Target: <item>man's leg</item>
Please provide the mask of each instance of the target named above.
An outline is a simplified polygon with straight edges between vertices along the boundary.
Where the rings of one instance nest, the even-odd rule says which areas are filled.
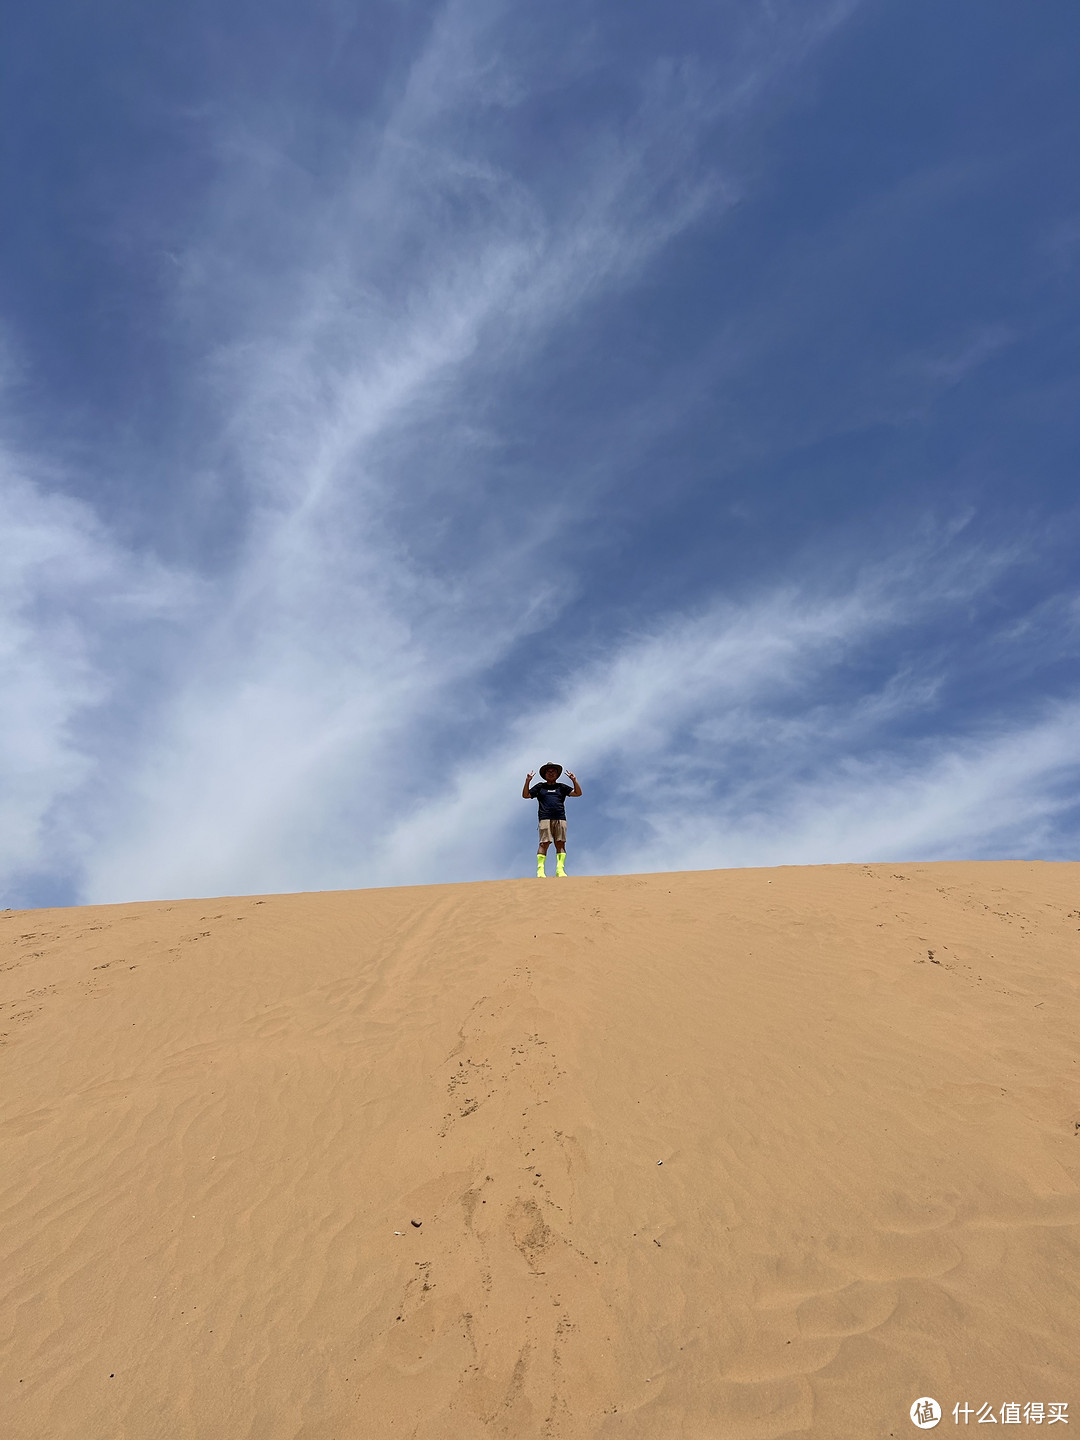
[[[557,857],[556,876],[565,878],[565,852],[566,848],[565,833],[565,821],[558,828],[555,841]]]
[[[545,857],[551,843],[550,830],[547,822],[541,822],[537,858],[537,878],[546,878],[545,863]]]

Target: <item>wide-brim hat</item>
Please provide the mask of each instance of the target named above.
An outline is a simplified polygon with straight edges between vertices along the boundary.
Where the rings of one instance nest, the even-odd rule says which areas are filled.
[[[556,780],[562,772],[563,767],[555,762],[549,762],[539,767],[539,774],[543,776],[549,769],[556,769]]]

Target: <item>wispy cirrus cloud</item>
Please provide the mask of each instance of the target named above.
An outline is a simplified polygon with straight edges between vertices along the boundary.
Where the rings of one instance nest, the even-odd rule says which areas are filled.
[[[75,875],[81,862],[85,831],[60,822],[60,812],[71,798],[94,787],[98,770],[120,736],[97,729],[99,715],[117,696],[110,655],[112,646],[130,644],[133,633],[159,632],[191,614],[197,603],[197,586],[146,557],[133,554],[112,537],[87,505],[68,496],[34,476],[24,458],[9,450],[0,455],[0,527],[4,536],[5,560],[0,572],[0,768],[4,777],[0,807],[0,867],[10,885],[28,884],[32,895],[34,872]]]
[[[512,786],[517,772],[563,755],[590,781],[590,795],[574,809],[580,868],[602,872],[968,855],[1061,853],[1076,823],[1070,788],[1080,770],[1070,739],[1080,712],[1075,692],[1035,708],[956,717],[947,690],[982,683],[981,667],[991,665],[1002,679],[1032,663],[1031,634],[1019,626],[964,662],[980,613],[994,611],[996,587],[1032,560],[1018,543],[995,553],[945,533],[864,568],[841,588],[824,586],[820,575],[691,615],[671,615],[649,632],[626,635],[610,654],[572,672],[556,685],[541,713],[520,713],[497,746],[466,753],[443,790],[388,832],[383,877],[396,882],[416,863],[464,879],[457,853],[462,815],[470,816],[470,864],[481,855],[494,873],[512,844],[525,849],[531,824]],[[1038,649],[1052,662],[1058,632],[1054,626]],[[954,630],[952,643],[941,644],[939,626]]]
[[[486,450],[505,443],[481,393],[488,379],[522,363],[584,304],[626,284],[707,206],[725,203],[721,187],[703,177],[684,184],[685,158],[696,120],[693,101],[669,80],[625,134],[601,133],[558,192],[541,198],[491,160],[470,152],[467,123],[478,107],[520,103],[524,81],[501,73],[489,23],[477,23],[475,7],[450,5],[415,64],[376,141],[367,137],[325,192],[307,196],[304,241],[283,265],[238,285],[237,231],[288,224],[289,187],[274,184],[289,157],[259,153],[259,185],[251,184],[251,137],[222,139],[226,212],[181,258],[179,324],[202,327],[219,296],[233,328],[210,352],[207,371],[219,428],[210,463],[220,477],[208,490],[205,459],[197,499],[224,495],[241,516],[228,565],[207,580],[214,596],[177,650],[170,692],[158,698],[151,725],[117,775],[106,824],[97,821],[82,884],[95,897],[195,889],[296,887],[358,876],[357,860],[335,861],[384,829],[386,816],[426,783],[402,747],[431,758],[483,708],[477,692],[489,670],[554,613],[573,585],[568,569],[536,560],[557,533],[578,475],[565,475],[536,516],[530,498],[500,491],[482,471]],[[232,187],[234,164],[249,181]]]
[[[588,791],[574,826],[579,870],[844,858],[850,851],[1048,844],[1062,813],[1060,740],[1073,697],[1046,685],[1040,704],[1014,705],[999,683],[982,718],[956,707],[957,680],[1023,662],[1042,684],[1072,593],[1016,602],[999,624],[993,582],[1022,573],[1030,558],[1022,538],[983,545],[959,526],[919,520],[852,563],[841,535],[749,582],[711,562],[648,616],[595,574],[634,571],[651,546],[620,556],[618,533],[638,521],[625,473],[704,405],[735,415],[743,376],[774,353],[806,346],[835,378],[818,338],[836,318],[821,266],[838,288],[867,231],[830,256],[839,222],[781,248],[762,289],[718,318],[719,350],[691,381],[657,350],[658,320],[637,298],[669,274],[751,196],[764,162],[748,133],[854,9],[850,3],[719,8],[726,43],[710,61],[645,45],[613,71],[602,25],[565,32],[499,4],[451,2],[439,8],[410,64],[373,102],[333,113],[214,97],[197,119],[216,170],[183,240],[172,245],[162,327],[184,364],[170,448],[146,467],[173,477],[166,520],[147,502],[141,522],[12,480],[9,495],[43,556],[11,589],[7,635],[24,709],[10,721],[13,765],[27,778],[14,803],[7,881],[15,898],[51,893],[94,900],[472,878],[517,872],[532,826],[517,793],[524,768],[553,753],[582,772]],[[859,376],[827,398],[790,404],[782,383],[758,417],[736,416],[712,467],[729,474],[761,415],[789,451],[846,431],[852,413],[894,416],[906,406],[861,404]],[[956,328],[975,345],[917,351],[946,357],[930,385],[948,389],[1007,334],[989,323]],[[650,812],[624,843],[627,776],[648,772]],[[645,394],[618,391],[621,346],[634,350]],[[993,788],[1009,796],[1008,813],[990,825]],[[595,341],[601,317],[614,314],[616,340]],[[79,489],[104,495],[103,475],[86,474]],[[679,482],[666,462],[652,491]]]

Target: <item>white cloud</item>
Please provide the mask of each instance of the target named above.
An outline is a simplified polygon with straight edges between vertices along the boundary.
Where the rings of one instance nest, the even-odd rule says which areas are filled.
[[[152,625],[182,612],[192,601],[190,590],[153,561],[130,555],[107,534],[89,507],[35,482],[17,456],[0,452],[0,512],[5,552],[0,574],[0,769],[4,777],[0,807],[0,868],[9,887],[36,869],[62,870],[76,863],[81,837],[61,821],[57,808],[93,779],[96,762],[87,731],[113,696],[106,672],[109,642],[134,624]]]
[[[219,141],[224,172],[198,243],[176,258],[179,316],[209,355],[201,383],[215,395],[203,463],[211,479],[185,496],[189,520],[207,497],[233,505],[236,538],[219,572],[183,578],[129,552],[87,508],[13,478],[8,492],[23,561],[4,592],[8,695],[2,725],[13,789],[5,864],[15,881],[37,869],[93,900],[469,878],[516,868],[516,834],[530,828],[517,792],[524,769],[553,753],[582,770],[592,814],[622,834],[621,778],[641,762],[659,777],[649,861],[663,865],[747,863],[747,855],[828,858],[848,843],[960,844],[980,815],[993,773],[1026,835],[1050,816],[1057,719],[1034,725],[1043,767],[1020,764],[1019,741],[962,736],[933,748],[897,742],[894,730],[937,702],[941,673],[902,657],[905,635],[934,608],[972,606],[1009,560],[944,536],[829,590],[807,577],[741,602],[719,601],[610,642],[610,654],[567,662],[564,688],[506,682],[532,634],[550,628],[579,583],[550,542],[607,478],[588,454],[546,481],[540,513],[528,485],[484,468],[505,437],[487,399],[504,373],[527,366],[589,304],[627,285],[705,210],[730,203],[730,182],[694,168],[696,136],[727,109],[743,108],[851,6],[823,7],[809,32],[800,9],[773,10],[790,43],[756,47],[727,94],[705,96],[695,75],[657,68],[634,123],[597,131],[543,194],[470,146],[476,109],[519,106],[536,80],[499,48],[501,6],[449,5],[380,134],[359,139],[330,184],[300,176],[283,146],[236,123]],[[598,868],[641,867],[640,850],[604,842],[596,822],[581,860]],[[884,674],[852,678],[871,645],[896,658]],[[251,263],[252,235],[283,235],[277,260]],[[957,798],[952,829],[932,796],[945,784]]]
[[[484,708],[480,690],[488,671],[570,597],[572,577],[538,558],[563,521],[571,475],[527,524],[528,503],[500,495],[495,517],[464,524],[473,500],[471,422],[482,449],[487,420],[476,387],[504,366],[519,364],[591,298],[625,284],[720,193],[708,185],[676,186],[696,117],[675,85],[627,134],[599,136],[557,195],[542,203],[511,176],[470,158],[462,115],[477,105],[476,75],[492,88],[482,103],[506,103],[487,31],[475,23],[474,8],[451,5],[386,122],[382,140],[331,194],[314,198],[304,220],[310,243],[297,269],[243,288],[243,333],[215,350],[211,375],[225,421],[220,464],[242,479],[250,515],[232,570],[217,583],[218,608],[181,657],[176,684],[141,752],[131,760],[87,864],[83,883],[88,897],[356,883],[377,871],[389,817],[426,785],[405,747],[432,758]],[[183,264],[191,315],[204,318],[207,298],[233,285],[239,186],[231,198],[227,225],[213,227]],[[272,227],[280,195],[264,181],[275,165],[262,154],[248,225]],[[441,529],[461,563],[429,564]],[[250,164],[251,145],[227,149]]]
[[[711,814],[688,817],[661,803],[653,821],[655,837],[644,854],[625,848],[605,857],[612,870],[701,868],[915,859],[1048,857],[1075,846],[1075,822],[1063,835],[1057,822],[1071,809],[1080,767],[1075,748],[1080,702],[1052,706],[1046,718],[1005,728],[998,735],[961,735],[840,759],[832,757],[808,780],[756,776],[742,791],[723,797]]]
[[[612,655],[574,672],[546,698],[542,715],[520,715],[497,745],[468,753],[441,793],[389,832],[382,879],[400,881],[418,870],[463,879],[461,816],[469,816],[469,863],[497,869],[515,842],[527,861],[530,827],[516,793],[524,770],[553,757],[576,769],[591,793],[574,812],[583,819],[577,864],[586,871],[613,872],[885,858],[1040,853],[1065,808],[1063,777],[1080,769],[1071,747],[1080,700],[1048,706],[1045,715],[993,716],[950,730],[937,710],[943,679],[934,650],[912,645],[911,635],[932,616],[968,624],[1019,555],[954,548],[950,552],[930,543],[863,571],[842,594],[827,594],[810,579],[737,605],[719,604],[694,617],[670,617],[652,633],[626,637]],[[1000,672],[1027,662],[1019,632],[1016,656],[1002,643],[993,660]],[[872,674],[859,675],[871,654],[878,663]]]

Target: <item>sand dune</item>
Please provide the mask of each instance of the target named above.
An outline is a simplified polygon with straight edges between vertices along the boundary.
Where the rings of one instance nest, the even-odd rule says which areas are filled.
[[[0,916],[1,1432],[11,1440],[347,1440],[351,1437],[631,1437],[635,1440],[914,1436],[907,1410],[917,1396],[935,1396],[947,1412],[938,1433],[957,1433],[953,1404],[990,1405],[1066,1402],[1080,1425],[1080,978],[1080,864],[987,863],[803,868],[470,885],[24,912]]]

